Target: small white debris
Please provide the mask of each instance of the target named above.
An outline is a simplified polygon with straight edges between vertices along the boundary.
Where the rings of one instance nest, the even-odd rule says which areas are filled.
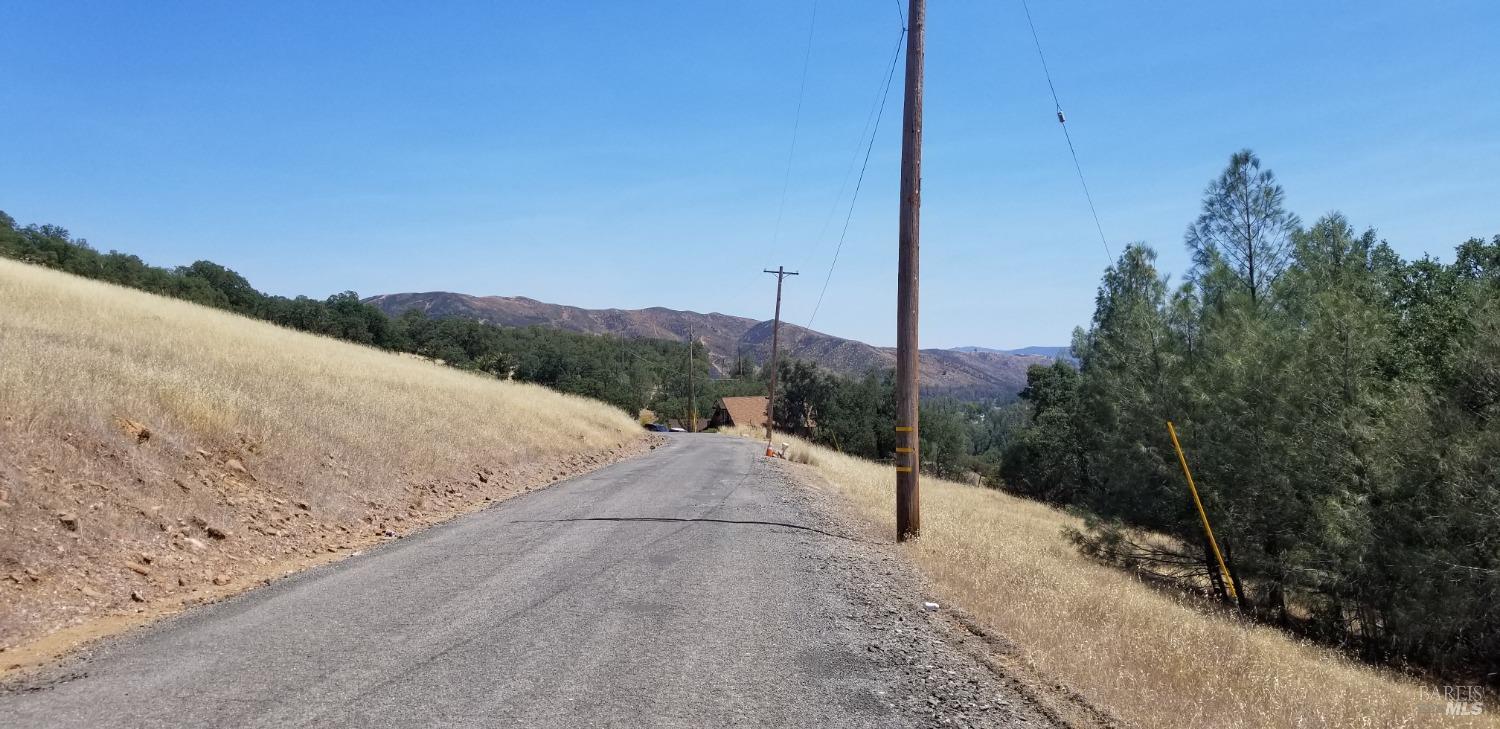
[[[938,603],[934,602],[923,602],[923,609],[928,612],[933,612],[937,611],[940,607]]]

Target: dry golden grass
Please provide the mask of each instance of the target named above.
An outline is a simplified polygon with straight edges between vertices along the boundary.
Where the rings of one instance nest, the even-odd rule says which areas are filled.
[[[130,612],[216,585],[253,578],[422,526],[616,458],[643,443],[643,432],[631,417],[602,403],[285,329],[208,308],[0,259],[0,650],[112,613]]]
[[[1064,682],[1131,725],[1145,727],[1498,727],[1491,701],[1483,718],[1444,717],[1441,698],[1430,687],[1351,661],[1336,652],[1296,641],[1279,631],[1205,613],[1181,599],[1146,586],[1127,573],[1087,560],[1060,534],[1066,526],[1079,526],[1078,520],[1054,508],[992,490],[929,478],[922,479],[923,536],[900,547],[947,598],[1020,646],[1037,669]],[[862,518],[893,535],[894,472],[888,467],[839,454],[789,437],[776,438],[793,442],[790,459],[812,465],[837,487]]]
[[[594,401],[563,395],[539,386],[500,382],[427,362],[289,330],[207,308],[0,259],[0,363],[0,402],[7,404],[4,415],[30,429],[84,422],[106,429],[120,416],[140,421],[159,431],[212,439],[247,436],[283,453],[301,451],[316,461],[320,452],[333,452],[383,470],[431,468],[448,462],[454,453],[485,453],[505,461],[611,447],[639,436],[639,428],[627,415]]]

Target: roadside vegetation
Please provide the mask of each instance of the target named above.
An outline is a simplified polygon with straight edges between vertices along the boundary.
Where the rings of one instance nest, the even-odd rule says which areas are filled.
[[[851,455],[871,459],[888,459],[895,453],[896,441],[894,430],[895,387],[893,370],[871,371],[858,379],[834,374],[813,362],[787,358],[780,361],[775,421],[777,429],[803,435],[814,442]],[[942,397],[923,399],[920,412],[920,430],[924,468],[939,475],[999,484],[1002,458],[1026,422],[1027,407],[1013,398],[981,402]]]
[[[1135,573],[1107,566],[1081,553],[1064,533],[1085,528],[1084,520],[1055,507],[995,490],[927,477],[922,483],[922,536],[899,547],[941,591],[944,604],[954,604],[1016,646],[1019,659],[1068,686],[1130,726],[1194,729],[1205,727],[1500,727],[1493,717],[1448,717],[1440,689],[1354,660],[1339,651],[1295,639],[1281,631],[1241,619],[1224,610],[1209,610],[1199,596],[1153,585]],[[791,441],[790,458],[813,467],[880,538],[893,536],[894,471],[888,466],[845,455],[791,436],[777,436]]]
[[[1079,548],[1098,559],[1193,590],[1208,583],[1228,598],[1165,426],[1174,420],[1238,590],[1236,608],[1245,616],[1345,650],[1373,663],[1411,668],[1458,683],[1500,685],[1500,237],[1463,241],[1447,263],[1428,257],[1406,261],[1371,230],[1359,231],[1337,212],[1306,226],[1284,206],[1285,191],[1252,153],[1243,150],[1206,190],[1202,214],[1185,234],[1195,265],[1178,284],[1156,268],[1154,250],[1143,244],[1129,245],[1101,281],[1092,324],[1075,332],[1071,361],[1031,369],[1020,403],[924,403],[920,425],[924,471],[988,484],[1087,515],[1069,532]],[[802,362],[784,368],[776,425],[848,454],[886,460],[894,449],[892,385],[888,373],[853,381],[829,376]]]
[[[1207,191],[1201,217],[1188,229],[1187,244],[1197,263],[1177,286],[1156,268],[1152,249],[1130,245],[1103,277],[1091,326],[1076,333],[1073,350],[1082,367],[1033,368],[1024,396],[1031,414],[1002,467],[1007,489],[1092,515],[1077,537],[1082,547],[1105,559],[1163,576],[1208,572],[1207,547],[1164,423],[1174,420],[1217,536],[1229,555],[1244,613],[1385,664],[1414,666],[1456,682],[1500,684],[1500,255],[1500,238],[1463,241],[1446,264],[1433,259],[1404,260],[1370,230],[1360,231],[1334,212],[1306,227],[1282,207],[1283,191],[1252,153],[1240,152]],[[1129,527],[1165,533],[1187,547],[1166,550],[1133,541]]]
[[[635,419],[603,403],[263,323],[228,312],[0,259],[0,542],[0,651],[87,619],[207,593],[275,568],[380,540],[608,461],[643,442]]]

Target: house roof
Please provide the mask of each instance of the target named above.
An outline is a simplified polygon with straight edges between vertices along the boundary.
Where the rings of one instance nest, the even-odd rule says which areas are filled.
[[[737,426],[764,427],[766,420],[767,397],[761,396],[741,396],[739,397],[725,397],[720,399],[720,404],[728,414],[733,424]]]

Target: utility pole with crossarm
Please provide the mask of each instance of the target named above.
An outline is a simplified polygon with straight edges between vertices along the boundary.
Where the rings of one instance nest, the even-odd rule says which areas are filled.
[[[766,417],[767,456],[774,454],[772,441],[773,435],[774,404],[777,382],[777,361],[779,346],[779,326],[782,291],[782,284],[785,277],[799,275],[798,272],[787,272],[782,265],[775,270],[766,269],[762,272],[777,275],[777,285],[771,354],[769,360],[770,373]]]

